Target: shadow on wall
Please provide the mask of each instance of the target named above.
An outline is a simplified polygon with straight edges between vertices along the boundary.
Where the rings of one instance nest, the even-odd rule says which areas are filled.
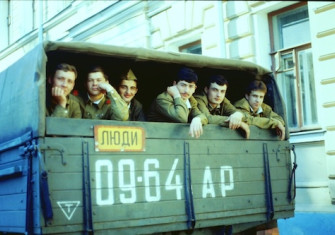
[[[279,235],[331,235],[335,234],[335,228],[334,224],[335,218],[335,213],[295,213],[294,217],[287,219],[279,219],[277,222],[279,230]]]

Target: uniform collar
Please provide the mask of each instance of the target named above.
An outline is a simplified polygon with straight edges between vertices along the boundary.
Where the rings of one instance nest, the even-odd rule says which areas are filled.
[[[189,110],[191,107],[192,107],[188,98],[185,102],[186,102],[186,105]]]
[[[90,98],[89,94],[87,94],[88,98],[88,101],[92,103],[93,104],[99,105],[99,103],[103,100],[105,96],[103,95],[100,99],[96,101],[92,101]]]
[[[263,108],[260,106],[258,110],[256,111],[258,112],[254,112],[253,108],[250,106],[249,106],[252,113],[254,113],[258,114],[263,113]]]
[[[216,109],[220,109],[220,104],[218,104],[215,108],[213,107],[212,106],[208,101],[208,106],[210,110],[211,111]]]

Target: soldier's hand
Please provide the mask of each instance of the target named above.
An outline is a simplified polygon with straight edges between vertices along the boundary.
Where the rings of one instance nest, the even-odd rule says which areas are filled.
[[[170,95],[174,98],[176,98],[181,97],[180,93],[177,87],[175,86],[177,85],[175,85],[167,87],[167,91],[169,95]]]
[[[232,129],[236,129],[240,127],[242,122],[243,114],[240,112],[235,112],[234,114],[230,115],[228,119],[227,118],[226,122],[229,122],[229,128]]]
[[[106,91],[108,93],[114,91],[114,89],[109,83],[105,82],[102,82],[98,84],[99,88],[102,90]]]
[[[276,132],[278,136],[279,136],[281,140],[284,140],[285,138],[285,128],[282,123],[278,121],[278,124],[276,128]]]
[[[51,88],[53,89],[51,90],[53,99],[55,100],[57,104],[62,106],[62,107],[66,108],[67,99],[64,91],[61,87],[55,87],[57,86]]]
[[[190,125],[189,134],[192,137],[198,138],[203,134],[203,130],[201,121],[200,117],[197,117],[193,118]]]
[[[250,129],[248,124],[243,122],[242,122],[240,126],[240,128],[244,130],[245,132],[245,138],[248,139],[249,139],[250,133]]]

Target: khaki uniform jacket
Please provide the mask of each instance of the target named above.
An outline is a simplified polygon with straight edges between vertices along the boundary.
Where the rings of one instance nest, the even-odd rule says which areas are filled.
[[[129,113],[129,117],[128,120],[131,121],[144,121],[146,120],[145,115],[143,111],[143,107],[141,103],[137,100],[136,99],[132,99],[130,103]]]
[[[82,118],[82,114],[80,108],[80,106],[76,99],[71,93],[68,97],[67,101],[66,108],[65,108],[60,105],[52,103],[52,100],[50,103],[52,104],[48,106],[46,110],[46,116],[56,117],[71,118]]]
[[[219,108],[212,108],[209,104],[207,96],[203,91],[202,94],[198,94],[194,96],[198,103],[198,107],[200,111],[206,115],[209,124],[219,124],[223,126],[227,126],[230,124],[227,122],[225,122],[231,114],[236,113],[234,112],[238,111],[231,103],[227,98],[224,98],[223,102],[221,103]]]
[[[149,112],[148,117],[148,121],[163,122],[188,123],[195,117],[200,117],[203,125],[207,124],[208,121],[205,115],[201,113],[197,106],[197,102],[192,95],[189,100],[192,108],[188,109],[185,101],[183,101],[181,97],[175,99],[165,91],[157,96],[157,97],[153,103]]]
[[[82,110],[83,118],[88,119],[92,119],[115,120],[124,121],[128,120],[129,112],[127,104],[120,96],[117,92],[113,90],[113,91],[106,94],[102,100],[98,104],[94,104],[88,97],[84,99],[80,97],[77,97],[79,101],[81,110]]]
[[[263,103],[261,106],[263,110],[263,112],[258,114],[256,113],[251,112],[249,103],[248,102],[245,98],[242,98],[242,99],[234,103],[235,107],[239,109],[244,112],[247,116],[247,123],[250,125],[254,125],[265,129],[272,128],[272,129],[276,127],[278,121],[282,123],[285,127],[285,123],[282,117],[273,111],[272,112],[272,108],[268,105]]]

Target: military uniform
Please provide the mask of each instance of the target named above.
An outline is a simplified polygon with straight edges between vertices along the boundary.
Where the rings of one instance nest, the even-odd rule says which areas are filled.
[[[153,103],[151,107],[150,111],[148,115],[148,121],[163,122],[188,123],[195,117],[200,117],[201,121],[204,125],[208,123],[208,121],[205,115],[201,113],[197,106],[197,102],[192,95],[189,100],[191,106],[192,107],[188,108],[186,102],[180,97],[174,99],[168,92],[164,92],[159,94],[156,99]]]
[[[130,103],[129,112],[129,116],[128,120],[131,121],[145,121],[146,119],[143,111],[143,107],[141,103],[137,100],[136,99],[132,99]]]
[[[71,93],[67,98],[66,108],[65,108],[60,105],[53,103],[51,97],[48,98],[51,99],[46,102],[49,103],[49,104],[46,110],[46,116],[56,117],[71,118],[82,118],[82,115],[79,103],[77,101]]]
[[[223,126],[227,126],[230,124],[229,123],[225,121],[227,120],[229,116],[237,111],[238,111],[231,103],[227,98],[224,98],[223,102],[215,108],[212,107],[209,103],[207,96],[203,91],[201,94],[194,95],[194,97],[197,101],[199,110],[206,115],[209,124],[219,124]]]
[[[83,116],[83,118],[88,119],[96,119],[113,120],[117,120],[124,121],[128,120],[129,114],[128,108],[126,102],[121,98],[117,92],[113,89],[112,91],[107,93],[98,104],[93,103],[88,97],[85,99],[78,97]]]
[[[265,129],[271,128],[275,128],[277,126],[278,122],[278,121],[282,123],[285,127],[285,123],[282,117],[273,111],[272,112],[272,108],[268,105],[264,103],[261,106],[262,110],[263,111],[259,113],[253,112],[251,111],[249,103],[247,99],[246,98],[242,98],[242,99],[234,103],[235,107],[237,108],[246,114],[247,119],[247,123],[250,125],[254,125]]]

